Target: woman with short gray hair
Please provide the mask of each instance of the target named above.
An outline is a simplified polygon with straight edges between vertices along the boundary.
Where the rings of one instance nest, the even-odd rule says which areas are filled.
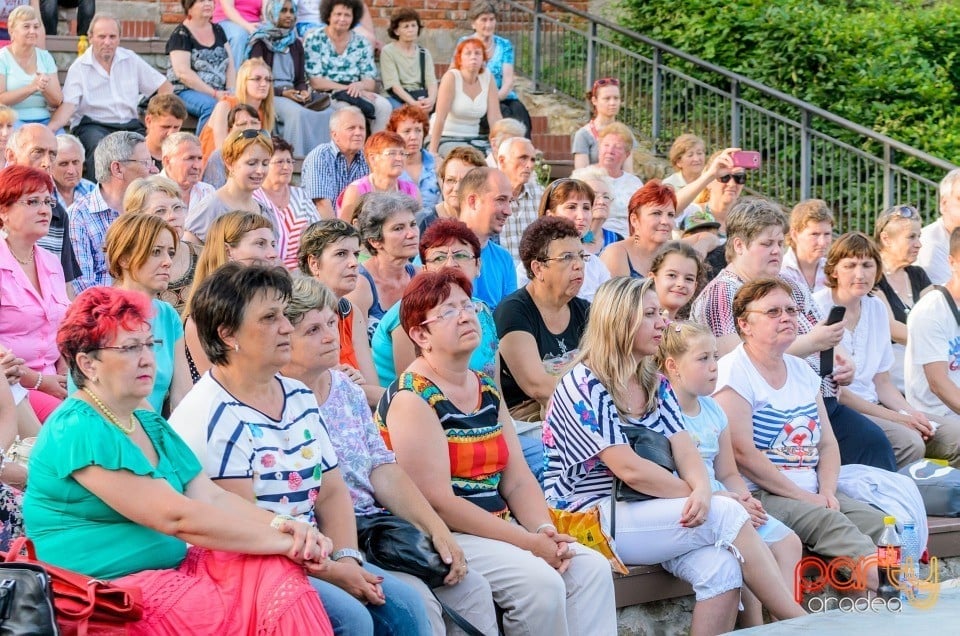
[[[419,269],[409,261],[418,255],[419,243],[419,230],[414,216],[420,207],[416,199],[399,192],[386,193],[370,193],[362,196],[359,202],[359,214],[356,221],[363,245],[371,257],[358,268],[359,277],[356,289],[346,296],[361,313],[367,317],[368,341],[372,336],[381,318],[401,297],[405,288]]]
[[[717,350],[723,356],[741,344],[733,313],[734,296],[746,283],[763,278],[779,278],[784,251],[784,238],[789,226],[786,214],[773,202],[757,197],[746,197],[739,200],[730,210],[726,218],[727,238],[725,248],[728,264],[704,289],[692,306],[691,319],[709,326],[717,340]],[[839,386],[848,384],[853,380],[854,370],[849,353],[838,347],[843,335],[844,321],[828,326],[819,308],[810,296],[807,289],[787,281],[793,291],[792,299],[796,309],[796,339],[785,352],[804,359],[820,375],[820,351],[836,349],[834,371],[822,378],[821,389],[825,406],[839,444],[842,464],[858,463],[895,471],[896,463],[892,447],[881,429],[865,417],[838,402]]]

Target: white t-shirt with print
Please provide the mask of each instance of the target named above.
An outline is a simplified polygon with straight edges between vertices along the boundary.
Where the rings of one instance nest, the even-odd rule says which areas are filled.
[[[792,355],[783,355],[787,370],[787,381],[778,389],[772,388],[756,369],[741,344],[718,361],[717,391],[729,387],[747,401],[753,412],[753,443],[773,464],[798,486],[810,492],[817,492],[818,486],[816,471],[819,459],[818,446],[821,436],[817,399],[821,380],[805,361]]]
[[[929,289],[914,306],[907,318],[908,335],[904,361],[906,397],[912,406],[928,414],[950,416],[956,415],[931,390],[923,369],[923,365],[935,362],[946,362],[948,366],[948,378],[960,388],[960,331],[946,299],[940,291]]]
[[[310,523],[314,521],[314,505],[324,472],[337,467],[337,457],[319,413],[317,401],[312,391],[300,381],[278,375],[273,380],[280,383],[284,396],[284,403],[280,419],[276,420],[236,399],[208,371],[183,399],[169,418],[169,423],[194,452],[211,479],[252,479],[257,505],[277,514],[286,514]]]

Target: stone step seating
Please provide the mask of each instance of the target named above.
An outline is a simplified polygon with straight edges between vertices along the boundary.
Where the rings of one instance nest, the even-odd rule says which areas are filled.
[[[613,574],[617,608],[626,607],[661,600],[691,595],[692,589],[689,584],[673,576],[658,565],[654,566],[631,566],[628,575]],[[928,517],[929,531],[928,549],[931,556],[943,558],[960,556],[960,518],[936,517]]]
[[[532,136],[535,147],[543,152],[545,158],[552,167],[551,178],[556,179],[568,176],[572,170],[572,156],[570,150],[570,136],[550,134],[548,130],[548,119],[544,116],[532,116]],[[167,56],[165,52],[166,41],[153,37],[156,25],[143,21],[122,21],[123,31],[121,44],[154,64],[161,72],[165,72],[168,65]],[[47,36],[47,50],[58,60],[59,78],[62,85],[66,77],[66,72],[76,55],[78,38],[70,35]],[[183,130],[194,130],[196,123],[195,117],[190,116],[183,126]],[[445,63],[436,63],[435,68],[438,78],[450,67]],[[299,175],[300,161],[294,169]],[[74,31],[76,25],[71,25]]]

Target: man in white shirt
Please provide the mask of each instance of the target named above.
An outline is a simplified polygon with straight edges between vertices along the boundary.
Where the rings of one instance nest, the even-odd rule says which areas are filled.
[[[945,284],[951,277],[951,268],[948,264],[948,256],[950,252],[950,237],[953,230],[960,226],[960,169],[954,169],[945,176],[939,186],[939,194],[940,218],[923,228],[921,234],[921,246],[915,264],[923,268],[934,284]]]
[[[160,174],[174,181],[180,189],[182,202],[187,206],[188,212],[193,210],[204,197],[215,191],[215,187],[201,181],[203,160],[200,140],[190,132],[178,131],[168,136],[162,143],[162,159],[163,169]]]
[[[949,236],[949,254],[947,258],[950,276],[943,288],[949,293],[950,299],[938,289],[929,289],[914,306],[907,318],[908,334],[904,364],[906,397],[912,406],[928,414],[931,422],[960,424],[960,322],[956,318],[953,307],[960,303],[960,228],[955,228]]]
[[[155,93],[171,93],[173,88],[163,75],[132,51],[119,46],[120,24],[116,18],[103,14],[94,16],[89,29],[90,47],[70,65],[64,84],[62,103],[53,114],[47,127],[55,131],[70,123],[72,133],[80,139],[86,151],[84,178],[94,180],[94,150],[101,139],[112,132],[123,131],[145,133],[145,128],[139,119],[138,106],[141,96],[151,96]]]

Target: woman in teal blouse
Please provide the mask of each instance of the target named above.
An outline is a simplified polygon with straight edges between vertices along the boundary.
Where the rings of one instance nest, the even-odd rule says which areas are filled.
[[[331,542],[314,527],[269,513],[218,487],[204,474],[196,457],[157,413],[139,407],[154,387],[156,342],[148,322],[152,305],[144,294],[112,288],[94,287],[77,296],[58,331],[57,342],[78,390],[52,414],[39,434],[30,462],[30,489],[24,500],[23,515],[39,557],[49,563],[142,589],[144,613],[137,633],[332,633],[329,620],[303,573],[324,570]]]

